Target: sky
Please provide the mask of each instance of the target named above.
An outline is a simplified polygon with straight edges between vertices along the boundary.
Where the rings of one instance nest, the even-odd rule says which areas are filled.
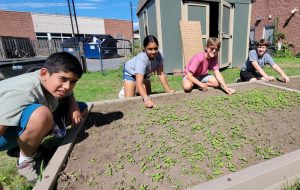
[[[114,19],[131,20],[130,1],[132,2],[133,20],[135,28],[137,27],[138,19],[136,15],[138,0],[73,0],[75,4],[76,12],[77,16],[89,17]],[[68,14],[68,7],[67,0],[0,0],[0,10],[25,11],[38,13],[55,14]],[[70,0],[71,4],[72,6],[72,0]]]

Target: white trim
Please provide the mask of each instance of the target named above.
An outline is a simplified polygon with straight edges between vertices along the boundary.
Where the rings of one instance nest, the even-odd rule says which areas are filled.
[[[210,13],[209,4],[207,3],[192,3],[188,2],[184,4],[182,4],[182,20],[187,21],[188,21],[188,6],[192,6],[205,7],[206,9],[206,27],[205,25],[206,31],[206,35],[202,34],[202,39],[205,39],[206,42],[209,37],[209,29],[210,29],[209,25]],[[202,26],[202,22],[201,24],[201,28],[203,28]]]
[[[161,11],[160,2],[161,4],[160,0],[156,0],[155,4],[156,8],[156,14],[157,30],[157,37],[159,44],[159,49],[161,52],[162,53],[163,53],[163,49],[162,36],[162,30],[161,15]]]
[[[230,6],[230,26],[229,31],[231,36],[229,42],[228,57],[228,62],[231,64],[228,66],[232,67],[232,59],[233,55],[232,57],[233,51],[233,34],[234,18],[234,13],[235,7],[231,5]]]
[[[183,3],[181,0],[181,14],[182,12],[181,16],[182,16],[181,20],[184,21],[188,21],[188,14],[187,3]]]
[[[244,48],[246,49],[246,54],[245,54],[246,56],[244,62],[245,62],[248,56],[249,51],[249,43],[250,30],[251,26],[250,25],[251,21],[252,5],[253,4],[249,4],[248,19],[248,28],[247,32],[248,30],[247,34],[248,38],[247,36],[247,42],[246,47],[248,47],[248,48]],[[256,28],[254,28],[254,41],[255,39],[255,32]]]
[[[221,0],[219,8],[219,32],[218,37],[221,42],[223,42],[223,38],[227,38],[228,40],[228,53],[227,57],[228,57],[227,63],[222,63],[222,47],[219,53],[221,56],[219,56],[219,63],[220,67],[230,66],[232,65],[232,61],[233,43],[233,36],[234,14],[234,9],[231,4],[223,0]],[[224,35],[223,28],[223,13],[224,7],[225,7],[229,9],[229,29],[228,34]]]
[[[149,31],[148,16],[148,12],[146,8],[145,11],[144,9],[142,13],[143,17],[143,20],[144,34],[146,38],[147,34],[149,35]],[[146,32],[145,27],[146,25],[147,30]]]
[[[265,39],[265,27],[264,25],[263,30],[262,38],[259,39]]]

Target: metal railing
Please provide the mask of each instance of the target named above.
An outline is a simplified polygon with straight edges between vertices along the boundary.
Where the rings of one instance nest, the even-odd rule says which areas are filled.
[[[103,46],[103,44],[101,43],[95,43],[87,44],[91,47],[90,48],[90,49],[94,49],[96,47],[98,48],[94,50],[98,50],[96,57],[100,59],[99,60],[101,72],[104,76],[103,61],[103,59],[108,58],[126,57],[131,55],[132,53],[132,49],[133,47],[131,41],[124,39],[112,39],[118,42],[116,44],[115,46]],[[85,58],[89,58],[89,54],[88,52],[84,52],[85,56]],[[91,48],[93,45],[95,47]]]

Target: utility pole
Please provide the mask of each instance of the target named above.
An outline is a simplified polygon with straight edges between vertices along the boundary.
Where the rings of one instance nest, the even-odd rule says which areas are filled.
[[[132,5],[132,1],[130,0],[130,4],[131,18],[132,32],[132,49],[133,51],[134,41],[134,34],[133,21],[133,16]]]
[[[78,58],[79,58],[82,64],[84,74],[85,72],[86,74],[87,68],[86,59],[85,59],[83,46],[83,42],[80,41],[80,35],[78,26],[76,13],[74,0],[72,0],[72,4],[74,16],[77,32],[77,35],[79,46]]]
[[[67,1],[68,2],[69,16],[70,16],[71,26],[72,27],[72,35],[73,35],[73,37],[75,37],[75,33],[74,33],[73,20],[72,20],[72,12],[71,13],[70,0]],[[74,47],[74,48],[76,48]],[[74,45],[75,46],[75,45]]]

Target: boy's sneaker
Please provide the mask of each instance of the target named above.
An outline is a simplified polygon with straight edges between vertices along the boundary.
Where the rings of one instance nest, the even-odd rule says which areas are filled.
[[[59,138],[66,136],[67,126],[65,119],[66,118],[61,118],[61,120],[60,125],[58,125],[55,123],[53,123],[52,133],[55,134],[53,135]]]
[[[27,178],[28,182],[33,182],[33,183],[37,181],[39,175],[40,175],[42,160],[42,156],[39,152],[31,161],[25,161],[20,164],[18,164],[19,158],[17,161],[17,169],[19,174]]]
[[[52,132],[54,135],[55,136],[59,138],[66,136],[66,132],[67,130],[66,126],[64,126],[60,127],[54,123],[53,125]]]

